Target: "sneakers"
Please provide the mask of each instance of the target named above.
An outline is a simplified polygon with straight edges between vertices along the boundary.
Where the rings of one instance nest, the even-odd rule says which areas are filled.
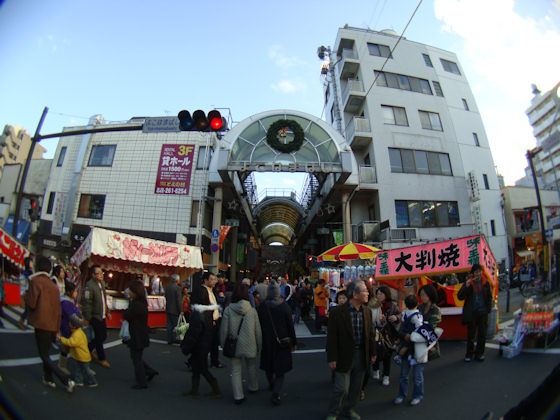
[[[372,378],[376,380],[379,380],[380,378],[380,371],[378,370],[374,370],[372,374]]]
[[[403,403],[404,399],[404,397],[400,396],[399,396],[394,400],[394,404],[396,405],[399,405]]]
[[[389,380],[389,376],[384,376],[382,381],[382,385],[387,386],[389,386],[390,382]]]
[[[78,387],[84,387],[84,383],[82,382],[75,382],[75,386]]]
[[[472,360],[472,358],[468,356],[464,358],[464,361],[467,362],[471,362]]]
[[[91,388],[96,388],[98,387],[98,383],[91,383],[86,385],[88,386],[86,387]]]
[[[68,382],[65,387],[66,388],[66,392],[71,393],[72,393],[76,385],[74,381],[70,380],[68,380]]]
[[[485,356],[483,355],[479,355],[481,356],[476,356],[475,359],[475,361],[482,362],[485,360]]]
[[[42,383],[47,386],[53,389],[57,388],[56,387],[56,384],[51,380],[47,380],[47,379],[43,377],[42,379]]]
[[[410,403],[411,406],[415,406],[419,404],[421,401],[421,399],[419,398],[413,398]]]
[[[398,365],[401,365],[402,361],[402,359],[400,355],[396,354],[393,358],[394,362]]]

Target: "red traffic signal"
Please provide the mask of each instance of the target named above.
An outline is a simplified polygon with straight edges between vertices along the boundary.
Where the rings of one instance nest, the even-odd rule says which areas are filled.
[[[210,111],[207,116],[202,110],[197,110],[193,112],[192,117],[189,111],[183,110],[178,113],[179,125],[181,131],[222,131],[226,129],[225,119],[221,115],[219,111],[215,110]]]

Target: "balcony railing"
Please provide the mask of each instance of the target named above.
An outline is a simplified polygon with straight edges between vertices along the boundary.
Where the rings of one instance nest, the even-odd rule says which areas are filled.
[[[359,170],[359,178],[360,184],[364,183],[369,184],[377,183],[376,171],[374,166],[364,165],[360,165]]]
[[[348,142],[352,142],[351,141],[357,132],[362,133],[370,133],[370,127],[369,120],[364,117],[353,117],[349,124],[347,125],[346,130],[346,138]]]
[[[346,103],[350,94],[350,92],[356,92],[365,93],[363,86],[362,81],[357,79],[348,79],[342,95],[343,99],[343,103]]]

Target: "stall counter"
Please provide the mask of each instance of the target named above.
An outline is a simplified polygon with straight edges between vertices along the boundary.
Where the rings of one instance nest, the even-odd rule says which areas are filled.
[[[166,327],[165,297],[161,296],[147,296],[148,304],[148,324],[149,328]],[[124,319],[123,314],[124,310],[128,308],[129,302],[125,297],[120,297],[112,296],[108,294],[107,299],[108,306],[111,311],[111,320],[107,320],[107,327],[112,328],[120,328]]]

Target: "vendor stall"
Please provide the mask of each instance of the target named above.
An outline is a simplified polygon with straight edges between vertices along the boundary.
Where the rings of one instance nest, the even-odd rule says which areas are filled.
[[[24,270],[24,259],[31,254],[24,246],[20,244],[0,226],[0,261],[3,279],[3,285],[5,293],[4,303],[18,306],[21,302],[19,282],[15,281],[20,271]]]
[[[138,278],[143,278],[146,287],[150,286],[149,278],[158,277],[163,285],[168,284],[171,274],[179,274],[182,280],[203,268],[200,248],[191,246],[145,238],[99,228],[92,228],[91,232],[73,256],[71,262],[79,266],[82,273],[80,281],[82,285],[89,280],[89,267],[95,264],[99,265],[106,273],[105,279],[107,290],[107,299],[112,318],[106,322],[109,327],[120,327],[122,320],[122,313],[128,306],[128,302],[124,295],[124,291],[129,281]],[[150,327],[162,327],[166,326],[165,303],[165,296],[156,296],[148,294],[148,323]]]
[[[479,263],[483,268],[483,274],[492,286],[493,298],[497,305],[498,289],[497,264],[489,247],[482,235],[476,235],[447,241],[397,249],[381,251],[377,253],[377,259],[375,281],[389,286],[400,291],[402,297],[408,294],[417,293],[419,288],[425,284],[432,283],[438,292],[439,299],[438,306],[441,306],[443,335],[443,339],[461,339],[466,338],[467,329],[461,322],[463,301],[457,299],[457,294],[473,264]],[[448,285],[446,276],[453,279],[454,284]],[[411,283],[410,279],[419,279]]]

